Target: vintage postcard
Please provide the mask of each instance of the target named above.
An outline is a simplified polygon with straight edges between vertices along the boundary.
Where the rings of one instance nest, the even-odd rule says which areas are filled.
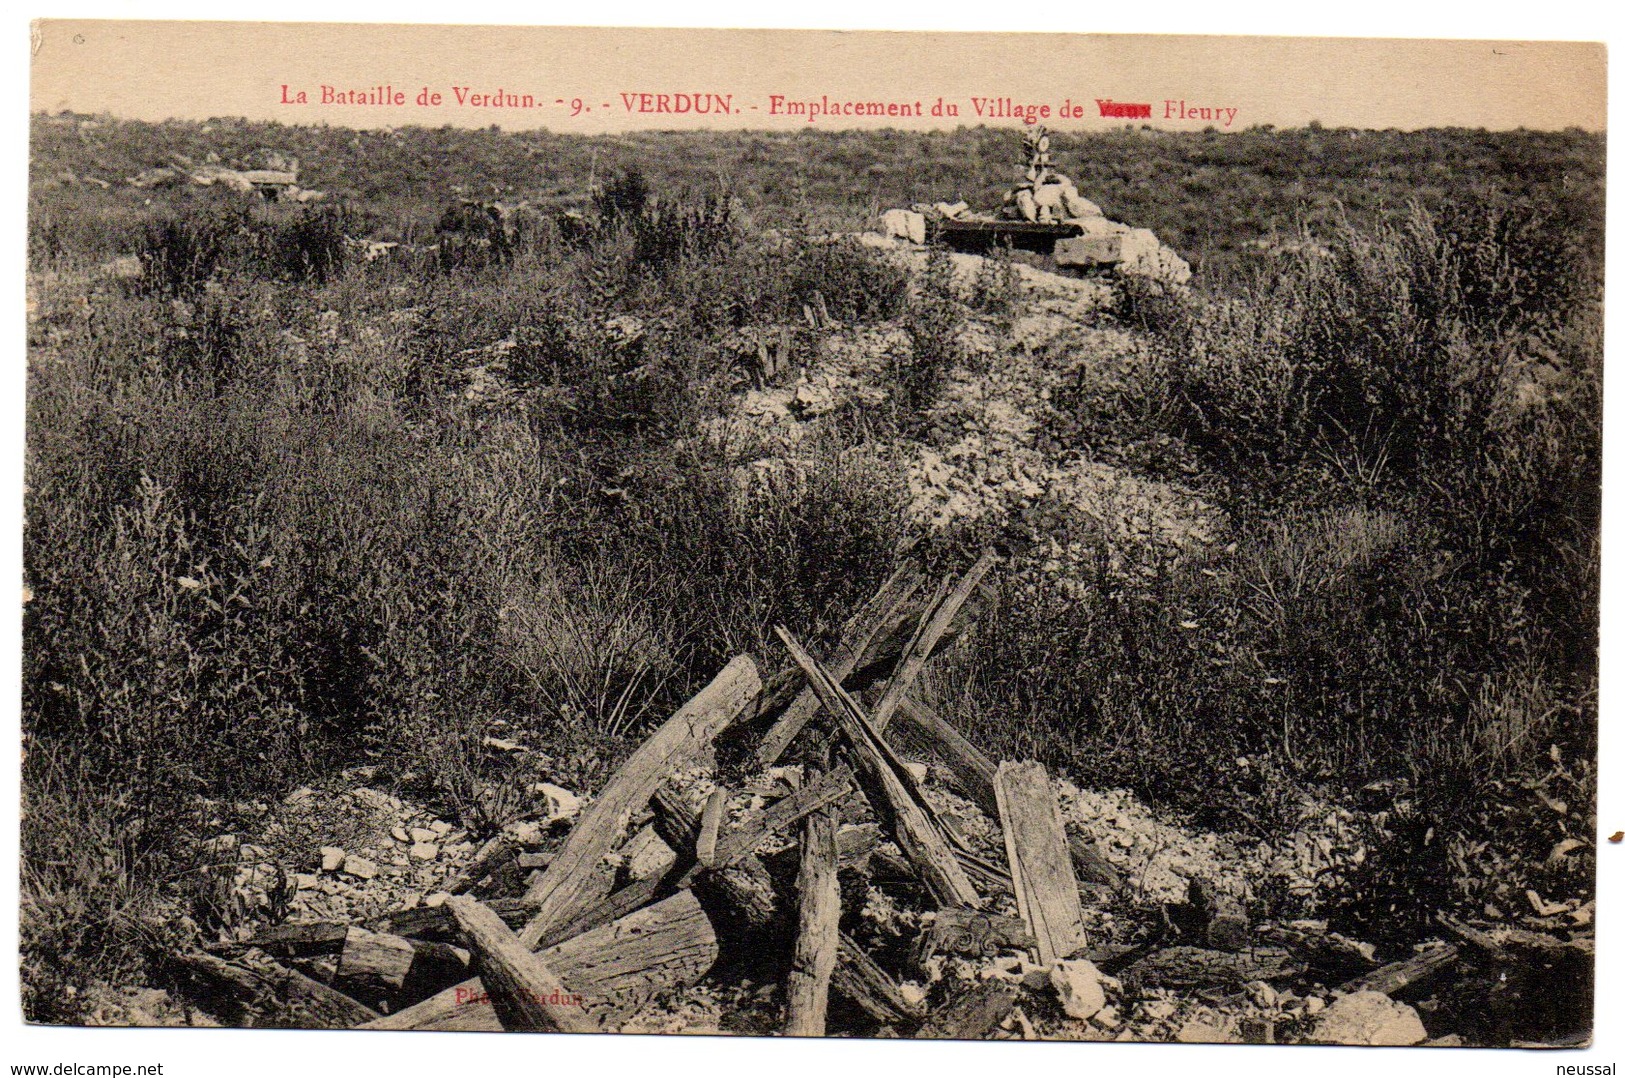
[[[29,132],[20,956],[22,1015],[30,1024],[1320,1045],[1585,1048],[1594,1034],[1597,822],[1605,47],[1561,42],[43,20],[34,25]]]

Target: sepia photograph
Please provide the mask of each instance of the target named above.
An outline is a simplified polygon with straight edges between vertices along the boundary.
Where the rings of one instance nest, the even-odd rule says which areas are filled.
[[[1596,1029],[1598,859],[1619,852],[1598,814],[1606,46],[1556,41],[43,19],[32,24],[26,188],[26,399],[22,454],[18,994],[27,1026],[632,1034],[1277,1046],[1296,1067],[1320,1065],[1312,1046],[1586,1050]],[[388,1057],[452,1038],[356,1038]],[[1559,1050],[1532,1068],[1605,1062]]]

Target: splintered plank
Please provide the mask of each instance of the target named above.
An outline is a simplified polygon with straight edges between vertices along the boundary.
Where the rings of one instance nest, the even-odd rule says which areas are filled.
[[[849,741],[875,807],[885,815],[899,845],[930,892],[944,906],[977,907],[981,900],[932,817],[919,798],[918,790],[894,754],[868,722],[861,709],[818,662],[782,626],[775,629],[827,709],[835,717]]]
[[[691,759],[729,726],[762,688],[755,665],[747,655],[732,660],[716,678],[643,743],[577,821],[566,844],[524,897],[537,910],[519,937],[527,947],[534,947],[550,929],[575,917],[593,900],[595,869],[614,848],[632,814],[642,809],[673,770]]]
[[[826,808],[807,817],[803,826],[800,873],[798,879],[799,920],[792,960],[785,987],[787,1004],[784,1034],[792,1036],[822,1036],[825,1032],[829,989],[839,950],[839,919],[841,910],[836,837],[837,822],[833,811]]]
[[[841,765],[806,786],[743,820],[738,829],[718,842],[715,857],[716,867],[727,867],[753,851],[765,839],[784,830],[797,821],[846,796],[852,790],[852,774],[849,767]]]
[[[999,810],[994,784],[996,765],[956,730],[938,713],[910,697],[905,697],[895,714],[908,742],[936,756],[946,767],[959,790],[990,816],[997,817]],[[1125,885],[1121,875],[1081,835],[1068,835],[1069,854],[1078,877],[1092,888],[1118,892]]]
[[[943,637],[954,623],[961,610],[998,559],[991,550],[985,550],[974,564],[952,588],[939,593],[920,621],[914,637],[905,648],[896,669],[871,717],[871,722],[876,732],[883,733],[892,717]]]
[[[598,1028],[577,1003],[577,998],[544,961],[525,947],[496,914],[469,896],[453,896],[445,904],[457,920],[495,1013],[503,1029],[528,1032],[593,1032]]]
[[[683,891],[615,922],[539,952],[539,957],[582,1001],[583,1009],[601,1028],[612,1027],[617,1018],[658,990],[696,982],[712,967],[718,954],[716,934],[692,892]],[[503,1028],[479,977],[464,981],[398,1013],[370,1021],[360,1028],[394,1030],[444,1030],[493,1031]]]
[[[908,606],[922,583],[918,574],[906,566],[897,570],[870,599],[844,626],[842,636],[831,657],[829,668],[832,676],[843,683],[866,657],[876,641],[888,627],[894,628],[906,618]],[[818,696],[810,686],[802,688],[758,744],[757,755],[759,762],[766,766],[774,764],[820,707]]]
[[[1077,880],[1072,867],[1061,814],[1045,770],[1038,762],[1003,762],[996,773],[995,787],[1012,879],[1020,914],[1036,941],[1040,964],[1047,965],[1070,956],[1086,945]]]

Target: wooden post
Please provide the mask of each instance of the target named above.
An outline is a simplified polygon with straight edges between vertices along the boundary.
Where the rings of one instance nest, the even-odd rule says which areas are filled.
[[[786,983],[787,1006],[784,1033],[791,1036],[822,1036],[825,1032],[829,988],[839,949],[840,892],[838,881],[838,851],[835,838],[837,821],[833,811],[825,808],[807,817],[803,825],[800,874],[798,880],[799,924],[791,966]]]
[[[537,910],[519,937],[526,947],[532,947],[552,928],[577,916],[591,899],[593,870],[614,847],[632,814],[643,808],[674,769],[691,759],[728,726],[757,695],[762,687],[754,664],[748,656],[740,656],[731,661],[712,682],[643,743],[576,823],[566,844],[525,897]]]
[[[1011,874],[1020,914],[1036,940],[1039,962],[1046,966],[1075,953],[1086,945],[1077,881],[1072,867],[1059,808],[1044,768],[1036,762],[1017,763],[1005,762],[996,771],[995,786]]]
[[[889,749],[869,724],[858,706],[811,655],[781,626],[776,630],[828,710],[836,717],[849,741],[877,808],[889,813],[893,834],[926,886],[941,905],[977,907],[981,900],[935,823],[911,792],[912,784]]]
[[[596,1026],[586,1016],[580,998],[570,991],[544,962],[520,942],[495,913],[467,895],[449,897],[445,904],[459,923],[492,1006],[504,1029],[528,1032],[595,1032]]]
[[[585,1013],[601,1026],[652,992],[669,987],[694,983],[710,970],[718,955],[716,934],[692,892],[683,891],[617,921],[539,952],[539,958],[583,1001]],[[420,1029],[489,1031],[503,1029],[479,977],[462,982],[400,1012],[368,1022],[361,1028],[395,1030]]]

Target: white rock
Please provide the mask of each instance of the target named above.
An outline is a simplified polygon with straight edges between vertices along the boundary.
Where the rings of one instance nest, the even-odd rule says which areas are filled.
[[[504,829],[504,833],[520,846],[531,848],[540,846],[544,842],[545,833],[541,825],[535,821],[529,820],[522,820],[509,823]]]
[[[395,825],[391,830],[392,837],[398,842],[406,843],[411,841],[408,831],[402,825]]]
[[[927,997],[927,990],[913,981],[899,982],[898,989],[899,996],[906,1002],[912,1005],[923,1005]]]
[[[323,871],[338,871],[345,861],[347,853],[341,848],[328,846],[320,847],[321,861],[321,867]]]
[[[347,874],[362,879],[373,879],[378,873],[378,866],[373,862],[365,858],[354,855],[343,856],[343,871]]]
[[[299,873],[294,876],[295,885],[297,890],[314,890],[319,887],[320,881],[318,875],[307,873]]]
[[[1104,976],[1093,963],[1083,959],[1065,959],[1055,962],[1051,969],[1049,979],[1065,1012],[1072,1018],[1087,1019],[1099,1012],[1106,1003]]]
[[[923,784],[927,781],[928,773],[928,768],[925,763],[906,759],[902,761],[905,768],[913,778],[917,784]]]
[[[424,897],[423,904],[426,907],[433,908],[441,906],[450,896],[448,892],[434,892]]]
[[[1150,1020],[1164,1020],[1173,1016],[1177,1010],[1177,1004],[1169,1000],[1153,1000],[1140,1005],[1139,1014]]]
[[[430,826],[430,830],[439,835],[443,835],[447,834],[453,830],[453,825],[446,821],[437,819],[431,822]]]
[[[581,809],[581,803],[578,797],[569,791],[554,784],[545,782],[536,784],[534,791],[546,800],[546,818],[549,823],[573,818],[578,815]]]
[[[1344,996],[1328,1006],[1309,1037],[1315,1043],[1372,1046],[1406,1046],[1418,1044],[1428,1036],[1417,1012],[1410,1006],[1393,1000],[1383,993],[1365,990]]]
[[[436,833],[428,828],[418,827],[414,827],[410,829],[410,835],[413,843],[418,844],[434,842],[437,837]]]
[[[434,859],[440,852],[439,846],[431,842],[416,842],[409,851],[412,858],[425,861]]]

